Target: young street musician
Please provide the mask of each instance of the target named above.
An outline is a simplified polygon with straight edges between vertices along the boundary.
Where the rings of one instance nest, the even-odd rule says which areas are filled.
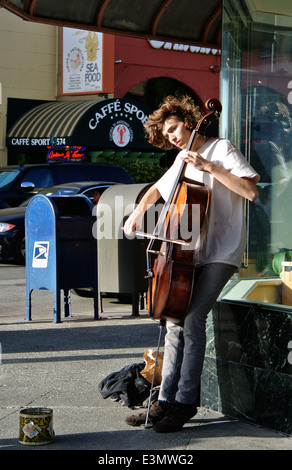
[[[178,324],[170,321],[166,323],[167,330],[165,338],[162,378],[158,400],[150,407],[149,418],[155,432],[170,432],[179,431],[188,420],[196,414],[200,380],[204,361],[206,337],[205,326],[207,316],[225,284],[240,266],[245,245],[245,225],[243,209],[243,200],[256,201],[258,194],[256,183],[260,180],[258,175],[235,146],[226,139],[209,138],[199,134],[190,152],[186,150],[192,131],[202,117],[198,108],[189,97],[179,98],[168,96],[160,107],[150,115],[147,127],[150,143],[164,149],[176,148],[180,150],[173,164],[168,170],[148,191],[125,223],[124,230],[129,236],[141,227],[145,211],[162,196],[165,201],[168,197],[181,161],[187,162],[185,176],[190,179],[204,183],[210,190],[210,203],[207,219],[206,234],[203,238],[196,263],[193,290],[189,308],[184,320]],[[145,423],[147,412],[127,416],[126,421],[129,425],[138,426]]]

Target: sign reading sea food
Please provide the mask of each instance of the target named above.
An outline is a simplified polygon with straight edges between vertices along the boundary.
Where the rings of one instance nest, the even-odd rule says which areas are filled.
[[[102,88],[103,62],[103,34],[100,33],[69,28],[63,28],[63,94],[84,93],[100,92]]]

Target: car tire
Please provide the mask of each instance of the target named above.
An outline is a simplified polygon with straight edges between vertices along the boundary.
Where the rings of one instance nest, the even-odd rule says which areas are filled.
[[[17,263],[20,264],[24,265],[25,263],[25,237],[24,233],[20,233],[17,238],[17,239],[15,247],[15,258]]]

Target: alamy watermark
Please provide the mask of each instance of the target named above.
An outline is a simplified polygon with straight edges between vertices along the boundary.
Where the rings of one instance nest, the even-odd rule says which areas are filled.
[[[182,248],[189,249],[197,246],[200,238],[200,204],[193,204],[189,206],[182,204],[178,206],[173,205],[169,207],[165,217],[163,221],[158,223],[160,214],[165,206],[161,204],[149,206],[143,219],[142,226],[138,228],[139,233],[146,233],[152,235],[155,233],[170,240],[181,240],[185,242]],[[99,240],[104,239],[121,239],[125,237],[129,239],[135,238],[137,234],[128,235],[124,232],[123,227],[128,217],[135,208],[132,204],[124,204],[124,200],[123,196],[115,196],[113,205],[106,204],[100,201],[93,211],[93,215],[96,216],[96,222],[94,223],[92,232],[94,237]]]

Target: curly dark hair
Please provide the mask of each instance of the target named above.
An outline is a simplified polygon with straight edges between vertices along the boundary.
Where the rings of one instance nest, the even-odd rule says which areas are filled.
[[[174,148],[176,147],[168,141],[169,140],[162,134],[162,130],[165,120],[171,116],[177,116],[179,120],[185,123],[186,129],[193,130],[202,116],[199,106],[195,105],[193,99],[187,96],[179,98],[170,95],[166,97],[164,101],[159,108],[149,115],[149,119],[145,126],[148,134],[147,137],[149,142],[153,145],[166,150]]]

